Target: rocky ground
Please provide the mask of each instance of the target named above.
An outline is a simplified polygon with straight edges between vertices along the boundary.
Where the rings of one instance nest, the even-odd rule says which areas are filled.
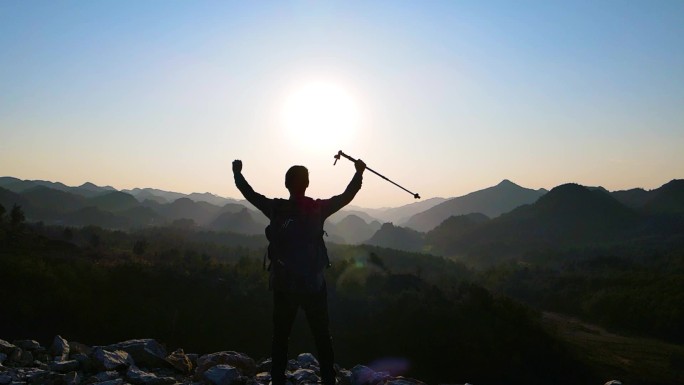
[[[243,353],[227,351],[201,355],[185,353],[181,348],[169,354],[162,345],[153,339],[130,340],[106,346],[91,347],[75,342],[69,342],[57,335],[48,349],[33,340],[18,340],[11,343],[0,339],[0,385],[123,385],[127,384],[142,385],[190,384],[197,385],[268,385],[270,381],[270,358],[258,363]],[[422,385],[421,381],[400,377],[393,377],[383,372],[376,372],[365,366],[358,365],[349,370],[338,367],[338,385]],[[294,360],[290,360],[287,375],[291,385],[315,384],[320,381],[318,362],[311,353],[302,353]]]

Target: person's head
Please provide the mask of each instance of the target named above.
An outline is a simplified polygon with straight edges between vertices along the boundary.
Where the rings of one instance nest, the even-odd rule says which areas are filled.
[[[304,195],[305,191],[309,184],[309,177],[308,170],[306,167],[299,165],[295,165],[290,168],[287,172],[285,178],[285,186],[289,191],[291,195]]]

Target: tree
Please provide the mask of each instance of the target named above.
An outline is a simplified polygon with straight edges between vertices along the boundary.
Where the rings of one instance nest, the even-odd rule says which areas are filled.
[[[22,210],[20,205],[14,204],[10,213],[10,223],[13,228],[16,228],[21,226],[25,220],[25,216],[23,210]]]
[[[68,227],[66,227],[63,231],[62,236],[64,240],[69,241],[69,242],[73,240],[74,234],[72,229]]]
[[[182,219],[177,219],[172,222],[171,227],[185,230],[189,230],[194,228],[196,227],[196,223],[193,219],[185,218],[180,218]]]
[[[147,248],[148,244],[147,240],[143,239],[142,240],[138,240],[134,243],[133,247],[133,251],[135,255],[140,256],[142,256],[145,252]]]
[[[91,248],[96,249],[99,247],[101,242],[100,237],[98,234],[94,233],[93,232],[90,236],[89,240],[89,244]]]
[[[2,244],[5,242],[6,232],[3,225],[4,221],[3,217],[6,211],[6,209],[0,203],[0,244]]]
[[[375,253],[371,252],[368,259],[369,263],[370,263],[376,266],[384,271],[384,272],[389,274],[390,272],[389,268],[385,265],[384,261]]]

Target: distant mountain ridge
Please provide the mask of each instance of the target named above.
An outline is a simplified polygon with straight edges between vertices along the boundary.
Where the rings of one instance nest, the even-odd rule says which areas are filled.
[[[20,193],[27,190],[40,186],[49,188],[60,191],[68,192],[87,197],[91,197],[110,191],[115,191],[117,190],[110,186],[97,186],[89,182],[87,182],[80,186],[67,186],[60,182],[55,182],[40,180],[23,180],[12,177],[0,177],[0,186],[14,192]]]
[[[643,209],[652,212],[684,212],[684,180],[679,180],[675,179],[658,188],[649,191],[639,188],[611,192],[611,195],[626,206],[637,209]]]
[[[683,238],[684,230],[684,180],[673,180],[654,190],[638,189],[610,192],[601,187],[586,187],[575,184],[560,185],[549,192],[524,188],[505,180],[495,186],[452,199],[435,198],[429,202],[417,202],[394,209],[371,209],[371,213],[397,216],[427,207],[425,211],[415,214],[407,224],[420,224],[430,231],[420,231],[405,225],[383,224],[362,208],[350,206],[351,210],[339,212],[325,224],[329,242],[357,244],[364,243],[403,250],[422,251],[444,255],[516,254],[534,245],[541,248],[569,244],[588,244],[642,238],[656,243],[660,238],[672,243]],[[153,189],[138,189],[119,191],[108,186],[100,187],[88,182],[75,188],[54,182],[22,180],[4,176],[0,181],[0,203],[8,210],[15,204],[21,205],[29,221],[69,226],[95,225],[108,228],[125,229],[172,224],[176,221],[183,221],[183,225],[253,235],[262,235],[268,219],[243,201],[218,197],[209,193],[182,194]],[[518,204],[506,213],[501,211]],[[213,202],[193,200],[204,198]],[[434,227],[429,227],[445,215]]]
[[[101,209],[115,212],[130,209],[139,205],[139,202],[131,195],[124,192],[116,191],[110,191],[90,198],[90,203]]]
[[[599,190],[591,190],[583,186],[575,184],[566,184],[554,188],[534,204],[522,206],[496,219],[484,226],[489,228],[487,237],[498,239],[505,238],[512,242],[519,242],[523,240],[529,243],[538,242],[542,244],[550,243],[557,244],[562,244],[582,242],[608,241],[625,234],[628,228],[634,225],[639,218],[638,214],[633,210],[623,205],[607,193]]]
[[[519,257],[538,250],[591,247],[604,245],[649,244],[674,243],[684,247],[684,214],[679,209],[684,203],[684,182],[669,183],[653,191],[653,200],[648,201],[652,206],[645,205],[640,209],[629,207],[619,201],[611,194],[602,189],[592,189],[576,184],[567,184],[556,187],[532,204],[519,207],[510,212],[476,226],[447,229],[448,221],[426,235],[430,247],[444,255],[465,257],[468,261],[488,264],[502,259]],[[662,210],[653,210],[654,206]]]
[[[406,251],[416,252],[422,250],[424,242],[424,234],[415,230],[408,228],[395,226],[390,223],[385,223],[366,243],[372,245]]]
[[[174,192],[151,188],[136,188],[128,190],[121,190],[133,196],[141,202],[149,199],[161,203],[170,203],[181,198],[187,198],[197,202],[206,202],[214,205],[221,206],[231,203],[239,203],[240,201],[235,199],[222,197],[208,192],[202,193],[195,192],[190,194],[185,194]]]
[[[680,214],[684,213],[684,180],[673,180],[664,185],[660,188],[649,192],[649,198],[643,207],[646,211],[656,213],[676,213]]]
[[[684,245],[684,181],[672,181],[650,192],[650,197],[637,208],[628,207],[603,188],[587,187],[571,183],[556,187],[533,203],[520,206],[493,219],[479,213],[451,216],[427,233],[418,232],[409,228],[386,224],[366,243],[399,250],[418,251],[462,259],[476,265],[484,266],[510,258],[516,258],[536,253],[541,250],[560,250],[571,248],[600,247],[614,245],[633,245],[636,249],[653,245]]]
[[[535,190],[524,188],[508,180],[504,180],[497,185],[459,197],[450,199],[420,213],[413,215],[403,226],[419,231],[426,232],[432,230],[449,217],[456,215],[464,215],[472,213],[480,213],[493,218],[510,211],[522,205],[532,203],[547,192],[545,189]]]
[[[378,220],[373,220],[369,223],[362,218],[353,214],[349,214],[340,221],[336,223],[330,222],[326,223],[325,230],[330,234],[338,237],[348,244],[359,244],[363,243],[369,239],[381,228],[382,224]]]
[[[374,217],[368,213],[363,209],[349,209],[345,208],[330,216],[327,220],[328,223],[335,223],[335,224],[340,222],[345,218],[352,215],[360,218],[368,223],[379,220],[375,217]]]
[[[382,222],[403,223],[405,222],[414,215],[427,210],[447,200],[446,198],[437,197],[435,198],[431,198],[393,208],[389,207],[374,209],[363,208],[352,205],[347,206],[346,210],[362,211],[366,213],[370,216]]]
[[[9,208],[15,204],[21,205],[28,221],[40,221],[50,224],[73,226],[84,226],[93,225],[108,228],[122,229],[169,224],[182,219],[191,220],[195,225],[223,231],[236,231],[248,234],[262,233],[266,222],[261,215],[232,199],[219,197],[209,193],[194,193],[188,195],[154,189],[136,189],[119,191],[110,186],[100,187],[89,182],[77,187],[70,187],[58,182],[40,181],[26,181],[11,177],[1,177],[0,182],[0,204]]]
[[[237,212],[225,211],[220,214],[209,223],[208,227],[215,230],[219,230],[250,235],[260,235],[264,234],[265,223],[255,221],[254,217],[246,207],[242,206],[241,210]]]

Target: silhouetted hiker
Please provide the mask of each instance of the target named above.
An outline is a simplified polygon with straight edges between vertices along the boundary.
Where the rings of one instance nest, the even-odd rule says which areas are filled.
[[[286,381],[287,356],[289,336],[297,312],[300,306],[304,311],[317,347],[322,381],[325,385],[335,385],[334,356],[329,328],[327,290],[323,272],[328,263],[327,251],[323,239],[323,226],[325,219],[352,201],[362,184],[362,175],[366,167],[365,163],[360,160],[355,162],[356,173],[343,193],[329,199],[315,200],[304,195],[309,183],[308,170],[303,166],[293,166],[286,172],[285,185],[290,194],[289,200],[270,199],[254,191],[242,175],[242,161],[234,160],[233,165],[235,184],[245,198],[272,220],[266,232],[269,239],[269,257],[271,261],[271,287],[273,291],[273,320],[272,365],[271,373],[273,385],[284,385]]]

